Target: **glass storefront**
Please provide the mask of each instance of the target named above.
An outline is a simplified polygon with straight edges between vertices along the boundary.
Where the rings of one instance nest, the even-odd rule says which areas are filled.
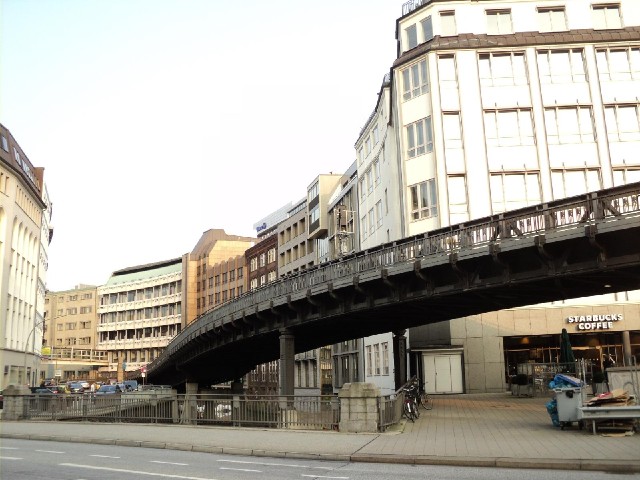
[[[558,363],[560,354],[560,333],[553,335],[523,336],[512,336],[503,338],[503,344],[505,361],[506,379],[518,374],[518,365],[529,363]],[[611,332],[603,332],[599,331],[591,333],[570,333],[570,340],[576,360],[584,359],[591,367],[592,371],[602,371],[606,365],[605,361],[610,356],[618,367],[624,365],[623,339],[623,333],[619,331]],[[635,360],[636,364],[640,364],[640,331],[630,331],[631,355]]]

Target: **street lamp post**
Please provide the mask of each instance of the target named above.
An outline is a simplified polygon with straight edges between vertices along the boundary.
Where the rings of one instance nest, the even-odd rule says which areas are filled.
[[[27,379],[27,358],[29,341],[37,328],[45,323],[45,318],[35,323],[29,334],[25,343],[24,356],[24,362],[23,369],[27,385],[30,387],[31,380],[30,375]],[[34,339],[35,341],[35,336]]]

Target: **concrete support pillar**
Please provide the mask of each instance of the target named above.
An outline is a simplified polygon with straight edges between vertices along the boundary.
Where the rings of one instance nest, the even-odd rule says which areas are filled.
[[[403,386],[407,381],[407,365],[406,342],[406,335],[405,337],[406,330],[402,330],[393,332],[393,339],[394,361],[395,370],[394,371],[395,389],[397,390]]]
[[[29,415],[28,402],[26,401],[27,397],[31,394],[31,390],[27,387],[23,385],[10,385],[4,389],[3,394],[4,398],[2,419],[10,421],[28,419]]]
[[[244,383],[242,377],[231,382],[231,393],[236,394],[234,395],[239,395],[244,393]]]
[[[622,334],[623,351],[624,365],[627,366],[632,366],[632,354],[630,338],[630,331],[623,331]]]
[[[295,373],[295,338],[289,329],[282,329],[280,332],[280,348],[279,371],[279,391],[280,395],[293,395],[295,385],[294,381]]]
[[[339,428],[340,432],[349,432],[356,433],[365,432],[374,433],[378,432],[379,423],[378,399],[380,396],[380,389],[375,384],[369,383],[355,382],[344,384],[338,395],[340,402],[340,419]]]
[[[197,405],[198,383],[194,382],[186,382],[185,387],[185,400],[183,406],[182,417],[180,423],[185,424],[196,424],[198,416],[197,413]]]

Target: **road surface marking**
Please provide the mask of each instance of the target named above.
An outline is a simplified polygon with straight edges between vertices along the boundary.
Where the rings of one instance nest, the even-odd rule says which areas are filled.
[[[0,447],[0,449],[11,450],[17,450],[20,448],[16,447]]]
[[[45,453],[59,454],[63,454],[67,452],[58,451],[42,450],[35,450],[36,452]]]
[[[304,465],[292,464],[271,463],[265,462],[259,462],[245,461],[231,460],[219,459],[218,462],[223,462],[243,464],[251,464],[267,466],[289,467],[296,468],[322,469],[325,470],[333,470],[333,467],[320,467]]]
[[[166,464],[173,465],[183,466],[187,466],[190,464],[186,463],[180,463],[161,461],[150,461],[150,463]]]
[[[88,455],[92,457],[105,458],[119,459],[122,457],[118,456],[111,456],[105,455],[91,454],[93,455]]]
[[[0,456],[0,460],[23,460],[23,458],[17,457],[12,457]]]
[[[304,475],[303,473],[302,477],[322,478],[329,479],[347,480],[351,477],[343,477],[325,476],[308,475]]]
[[[198,477],[187,476],[167,474],[148,472],[137,470],[122,469],[105,467],[101,467],[89,465],[84,465],[69,463],[62,463],[58,466],[63,466],[77,468],[123,473],[152,476],[185,480],[217,480],[212,478]]]
[[[250,472],[261,473],[263,472],[259,470],[249,469],[232,468],[226,467],[219,467],[221,471],[222,470],[239,471],[246,472]]]

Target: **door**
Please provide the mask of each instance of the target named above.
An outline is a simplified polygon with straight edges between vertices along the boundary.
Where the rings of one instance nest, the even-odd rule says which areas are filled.
[[[425,379],[425,390],[431,394],[456,393],[463,393],[462,368],[462,355],[459,351],[449,353],[423,353],[423,368]]]

